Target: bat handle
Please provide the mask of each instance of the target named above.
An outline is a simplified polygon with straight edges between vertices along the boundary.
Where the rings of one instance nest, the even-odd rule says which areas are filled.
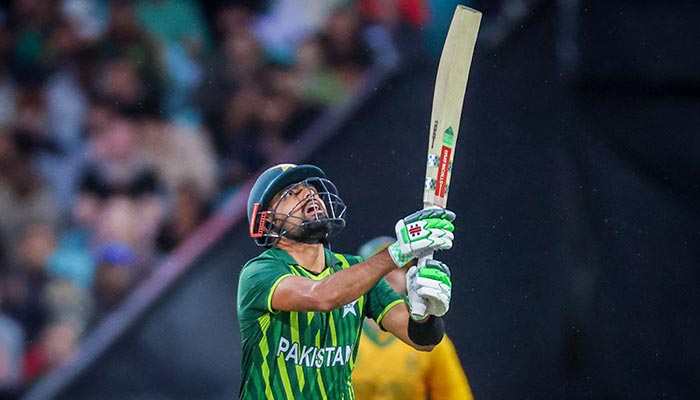
[[[425,315],[426,310],[427,306],[425,302],[422,297],[416,295],[412,298],[408,298],[411,304],[411,313],[415,318],[419,318]],[[431,251],[424,254],[418,258],[417,268],[419,269],[423,267],[427,261],[433,259],[434,252]]]

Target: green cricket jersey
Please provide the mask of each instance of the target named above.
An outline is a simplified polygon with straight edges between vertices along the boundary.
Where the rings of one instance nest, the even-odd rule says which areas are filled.
[[[273,247],[246,263],[240,274],[238,292],[238,316],[243,347],[242,362],[242,383],[239,399],[313,399],[350,400],[355,398],[351,378],[360,338],[363,318],[369,317],[379,322],[389,309],[404,302],[383,279],[358,299],[330,312],[294,312],[274,311],[271,306],[272,293],[283,278],[293,275],[319,280],[361,261],[361,257],[337,254],[325,249],[326,269],[317,275],[304,269],[284,250]]]

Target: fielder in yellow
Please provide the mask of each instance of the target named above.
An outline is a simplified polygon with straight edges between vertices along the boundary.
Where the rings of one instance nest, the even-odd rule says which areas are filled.
[[[451,340],[446,335],[431,353],[419,352],[398,340],[389,332],[382,331],[374,321],[365,319],[357,358],[352,378],[357,400],[472,400],[473,396],[466,376]],[[388,237],[378,237],[364,244],[358,252],[364,259],[382,250],[396,240]],[[405,273],[398,269],[384,277],[397,293],[402,294],[406,293]]]

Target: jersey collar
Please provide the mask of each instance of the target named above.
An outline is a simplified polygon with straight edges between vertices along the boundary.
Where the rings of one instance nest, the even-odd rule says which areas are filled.
[[[290,254],[283,250],[273,246],[265,252],[276,258],[280,259],[289,265],[299,265]],[[342,261],[339,260],[332,251],[324,247],[325,260],[326,268],[331,267],[335,270],[338,270],[342,268]]]

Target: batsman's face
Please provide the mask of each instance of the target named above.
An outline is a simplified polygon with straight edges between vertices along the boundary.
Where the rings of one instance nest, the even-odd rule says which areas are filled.
[[[275,213],[275,220],[286,219],[287,216],[295,217],[301,220],[315,220],[327,217],[327,212],[326,205],[319,196],[316,188],[303,183],[299,183],[291,186],[281,192],[276,203],[273,201]]]

